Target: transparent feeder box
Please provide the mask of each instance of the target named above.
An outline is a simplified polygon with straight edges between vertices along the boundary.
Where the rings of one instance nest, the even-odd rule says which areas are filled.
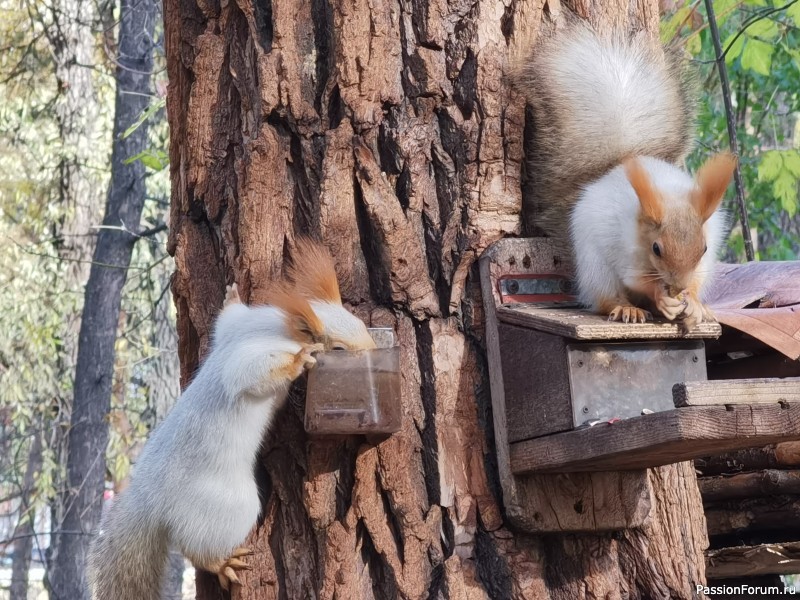
[[[389,434],[399,431],[401,424],[401,404],[399,354],[399,346],[395,345],[394,331],[390,328],[375,328],[369,330],[378,347],[374,350],[352,351],[333,351],[315,355],[318,363],[309,371],[306,397],[305,428],[308,433],[316,435],[377,434]]]

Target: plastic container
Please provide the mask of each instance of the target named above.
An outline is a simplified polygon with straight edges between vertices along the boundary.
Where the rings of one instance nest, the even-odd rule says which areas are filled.
[[[399,360],[399,347],[394,345],[394,334],[391,328],[369,329],[378,349],[352,352],[346,351],[333,351],[316,355],[317,363],[309,372],[308,378],[304,424],[307,432],[314,435],[389,434],[399,431],[401,424],[401,394]]]

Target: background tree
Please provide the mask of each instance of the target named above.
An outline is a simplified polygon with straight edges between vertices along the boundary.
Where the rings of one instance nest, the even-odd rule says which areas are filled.
[[[655,518],[647,528],[610,535],[530,536],[505,527],[494,456],[480,297],[474,263],[481,250],[500,236],[519,233],[524,137],[533,133],[522,99],[507,88],[503,76],[512,60],[523,58],[537,33],[567,9],[558,2],[537,3],[402,1],[398,3],[335,0],[207,3],[165,0],[171,142],[172,208],[170,245],[178,267],[174,281],[183,381],[187,382],[207,347],[212,320],[221,304],[226,283],[237,282],[246,301],[262,302],[296,235],[306,232],[321,238],[339,259],[345,301],[371,324],[396,327],[402,347],[404,425],[401,432],[384,441],[355,436],[326,441],[306,439],[295,402],[282,412],[265,444],[258,471],[264,498],[263,520],[248,542],[256,551],[244,587],[234,592],[234,598],[475,598],[694,597],[694,584],[704,580],[703,550],[708,542],[692,465],[681,464],[650,471],[656,494]],[[658,2],[646,0],[601,3],[578,0],[564,4],[602,28],[643,29],[658,35]],[[197,598],[219,598],[214,579],[200,575]]]
[[[146,150],[148,143],[146,123],[129,131],[150,103],[154,37],[157,7],[153,0],[123,0],[121,5],[116,77],[116,100],[111,178],[103,223],[98,235],[84,300],[84,317],[81,322],[67,454],[67,488],[64,495],[65,516],[54,535],[59,551],[51,567],[51,589],[56,598],[75,599],[88,598],[86,575],[87,538],[97,529],[102,511],[106,474],[104,456],[109,437],[108,415],[111,403],[117,333],[123,291],[136,240],[153,233],[138,231],[146,196],[143,162],[127,160]]]

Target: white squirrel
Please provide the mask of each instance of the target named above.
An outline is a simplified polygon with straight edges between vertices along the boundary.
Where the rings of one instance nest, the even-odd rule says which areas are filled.
[[[254,476],[254,465],[259,446],[276,410],[284,403],[290,384],[315,362],[313,352],[335,349],[368,349],[376,347],[364,324],[342,306],[331,254],[314,242],[299,240],[288,283],[277,283],[269,305],[250,307],[240,303],[235,285],[229,289],[223,309],[216,322],[209,353],[171,412],[151,435],[134,467],[130,485],[112,505],[90,550],[88,576],[93,600],[158,600],[169,547],[175,545],[196,567],[217,574],[224,589],[239,581],[235,571],[249,567],[241,558],[251,552],[240,547],[258,518],[260,504]]]
[[[529,157],[535,211],[529,211],[536,224],[558,240],[571,242],[565,250],[573,262],[580,301],[611,320],[646,322],[653,309],[669,320],[681,319],[686,329],[715,316],[700,300],[727,230],[726,215],[718,209],[737,163],[733,155],[722,153],[709,159],[694,178],[677,166],[691,149],[693,98],[681,58],[644,34],[598,33],[572,17],[566,26],[545,38],[536,47],[529,60],[512,77],[533,108],[535,133],[533,150]]]

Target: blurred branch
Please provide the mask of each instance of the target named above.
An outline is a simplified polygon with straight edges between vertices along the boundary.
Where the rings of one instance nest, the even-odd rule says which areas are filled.
[[[732,104],[730,87],[724,55],[722,51],[719,32],[713,7],[713,0],[705,0],[708,16],[710,30],[716,54],[716,63],[720,78],[725,109],[730,149],[736,156],[740,156],[736,127],[736,115]],[[734,172],[734,178],[737,202],[746,256],[748,261],[753,261],[755,257],[750,231],[749,222],[746,206],[740,166],[738,160]],[[792,4],[799,0],[793,0]]]
[[[168,229],[168,226],[165,222],[156,226],[140,232],[137,236],[143,238],[145,237],[149,237]]]

